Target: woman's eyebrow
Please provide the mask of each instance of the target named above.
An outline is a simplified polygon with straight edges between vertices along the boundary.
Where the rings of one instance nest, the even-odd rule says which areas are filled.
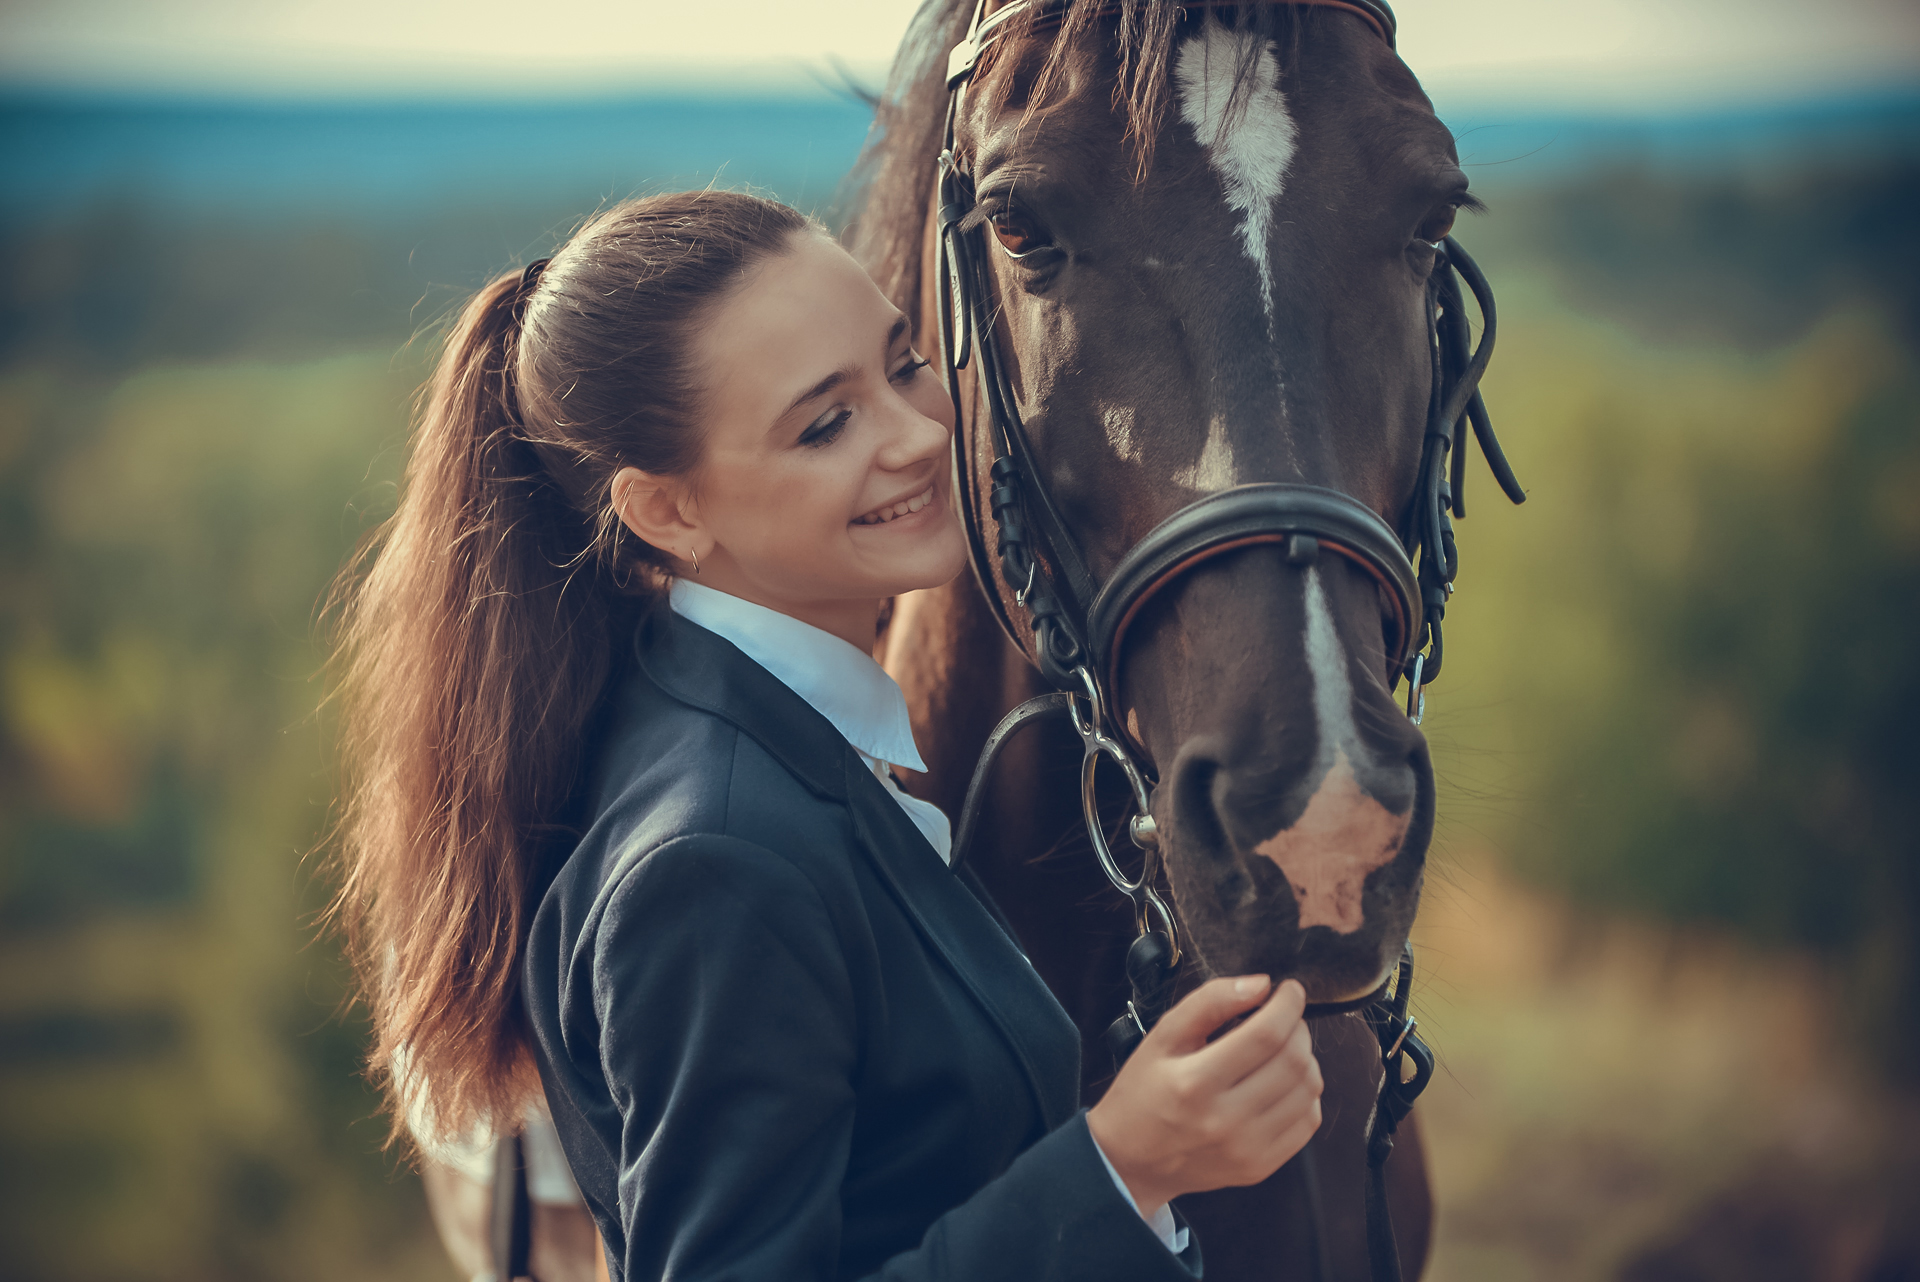
[[[854,376],[858,371],[858,366],[849,366],[835,371],[802,392],[791,401],[778,417],[782,418],[800,406],[831,391]],[[908,327],[907,317],[902,315],[897,317],[888,332],[883,350],[890,351],[903,335]]]
[[[777,418],[783,418],[789,413],[806,403],[829,392],[852,377],[855,372],[853,368],[843,368],[833,372],[795,397]]]

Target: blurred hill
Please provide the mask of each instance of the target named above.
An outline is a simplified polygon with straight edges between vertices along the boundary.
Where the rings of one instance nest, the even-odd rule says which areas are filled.
[[[315,606],[346,551],[391,507],[408,417],[440,317],[491,274],[539,256],[596,204],[639,190],[746,182],[827,214],[866,125],[858,101],[818,99],[341,108],[34,98],[0,99],[0,231],[13,269],[0,276],[0,1088],[0,1227],[9,1277],[38,1280],[447,1277],[412,1185],[379,1152],[374,1102],[354,1077],[361,1027],[332,1017],[344,987],[330,944],[313,944],[308,917],[325,895],[305,862],[332,796]],[[1446,786],[1437,866],[1477,850],[1581,914],[1626,916],[1676,940],[1703,930],[1806,963],[1851,1040],[1798,1050],[1808,1064],[1860,1054],[1885,1083],[1911,1082],[1920,994],[1918,680],[1907,656],[1920,629],[1920,255],[1910,231],[1920,180],[1920,98],[1882,98],[1667,122],[1452,115],[1493,214],[1460,229],[1499,289],[1504,326],[1487,394],[1532,501],[1509,511],[1475,471],[1448,667],[1427,719]],[[1556,1220],[1551,1277],[1607,1276],[1635,1243]],[[1458,1220],[1496,1237],[1516,1200],[1499,1185]],[[1452,1028],[1498,1041],[1501,1013],[1456,996]],[[1631,1223],[1657,1229],[1687,1208],[1642,1201]]]
[[[123,368],[151,361],[283,356],[397,345],[496,270],[538,256],[597,207],[626,195],[719,183],[765,191],[807,210],[828,207],[864,136],[870,112],[856,97],[822,93],[806,99],[652,99],[590,104],[313,105],[0,96],[0,228],[24,264],[0,299],[0,361],[74,361]]]

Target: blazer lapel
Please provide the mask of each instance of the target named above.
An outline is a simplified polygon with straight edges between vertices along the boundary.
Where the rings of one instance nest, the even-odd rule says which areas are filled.
[[[997,908],[955,876],[838,731],[802,698],[723,638],[662,607],[642,621],[634,650],[649,679],[680,701],[721,717],[755,739],[812,792],[847,805],[863,852],[905,911],[1005,1038],[1028,1080],[1048,1130],[1062,1124],[1078,1107],[1080,1038],[1077,1029],[1018,947]]]
[[[722,637],[681,617],[662,604],[643,621],[636,639],[636,657],[649,678],[677,700],[721,718],[754,738],[812,792],[843,803],[847,800],[846,777],[840,758],[852,749],[830,722],[796,693]]]
[[[997,910],[956,877],[856,754],[847,749],[847,801],[867,856],[894,892],[903,907],[1005,1037],[1029,1081],[1048,1130],[1058,1127],[1078,1108],[1080,1038],[1078,1030],[1014,940]]]

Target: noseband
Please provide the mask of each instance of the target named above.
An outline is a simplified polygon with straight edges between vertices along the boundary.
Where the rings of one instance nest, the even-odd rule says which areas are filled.
[[[1423,448],[1412,499],[1396,529],[1379,513],[1346,493],[1318,486],[1275,482],[1239,485],[1205,496],[1161,521],[1128,552],[1104,582],[1096,580],[1048,489],[995,336],[995,294],[985,255],[985,229],[963,225],[974,203],[974,183],[955,147],[964,91],[1021,16],[1027,33],[1059,25],[1071,0],[1012,0],[988,13],[988,0],[977,0],[967,35],[949,54],[947,111],[936,201],[940,341],[943,364],[955,411],[954,494],[966,527],[970,564],[1001,628],[1057,690],[1015,707],[989,736],[969,786],[952,849],[957,862],[969,850],[996,754],[1016,731],[1035,720],[1067,715],[1083,743],[1082,804],[1089,838],[1104,874],[1133,902],[1139,933],[1126,962],[1134,997],[1106,1036],[1117,1060],[1124,1059],[1170,1002],[1173,971],[1181,956],[1174,916],[1153,885],[1161,842],[1150,808],[1151,757],[1114,714],[1129,627],[1153,600],[1204,563],[1251,546],[1278,546],[1289,564],[1310,564],[1323,553],[1343,558],[1371,576],[1383,594],[1383,677],[1390,690],[1408,678],[1407,714],[1418,725],[1426,689],[1443,662],[1442,623],[1458,565],[1451,519],[1464,516],[1464,427],[1468,423],[1504,493],[1517,504],[1525,497],[1498,444],[1478,387],[1491,355],[1497,325],[1491,288],[1473,261],[1450,236],[1437,249],[1426,305],[1432,377]],[[1355,1002],[1312,1004],[1309,1016],[1361,1010],[1379,1037],[1386,1069],[1369,1137],[1368,1242],[1376,1279],[1400,1276],[1380,1175],[1397,1125],[1430,1075],[1434,1061],[1405,1013],[1413,962],[1407,949],[1394,980]],[[1114,856],[1096,803],[1095,774],[1103,756],[1121,768],[1136,810],[1128,832],[1145,857],[1140,873],[1129,876]],[[1392,48],[1397,30],[1392,10],[1379,0],[1292,0],[1299,7],[1334,8],[1357,14]],[[992,555],[981,527],[972,461],[980,432],[987,433],[992,454],[987,499],[997,534]],[[971,420],[959,375],[970,368],[986,410]],[[1484,327],[1477,347],[1471,341],[1461,281],[1473,295]],[[996,585],[991,562],[996,554],[1003,582],[1015,586],[1011,607]],[[1223,0],[1188,0],[1188,11],[1230,6]],[[1402,1058],[1414,1063],[1413,1077],[1402,1084]]]
[[[1385,645],[1389,672],[1400,670],[1421,623],[1416,574],[1396,535],[1376,513],[1339,491],[1302,484],[1263,483],[1236,486],[1201,499],[1156,525],[1121,561],[1096,596],[1088,613],[1088,647],[1109,692],[1119,690],[1121,654],[1128,627],[1156,594],[1207,560],[1247,547],[1279,544],[1289,564],[1309,564],[1323,551],[1343,557],[1371,576],[1381,588],[1394,619]]]

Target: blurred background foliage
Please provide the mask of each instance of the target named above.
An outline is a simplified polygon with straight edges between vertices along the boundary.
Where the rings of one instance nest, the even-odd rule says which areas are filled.
[[[1497,284],[1503,325],[1487,394],[1531,501],[1510,511],[1481,472],[1471,476],[1447,677],[1433,688],[1428,721],[1446,791],[1423,941],[1425,1014],[1449,1069],[1427,1104],[1441,1207],[1439,1277],[1898,1277],[1920,1208],[1910,1161],[1920,987],[1920,682],[1911,653],[1920,630],[1919,104],[1823,114],[1817,130],[1762,122],[1725,148],[1726,121],[1649,127],[1650,149],[1560,132],[1549,164],[1476,148],[1475,179],[1494,212],[1459,231]],[[0,153],[19,180],[0,201],[10,271],[0,275],[0,1091],[0,1273],[35,1280],[448,1277],[412,1177],[383,1152],[336,952],[311,929],[325,890],[310,859],[332,792],[317,605],[342,558],[393,503],[412,393],[424,376],[434,322],[490,274],[534,258],[607,195],[722,177],[825,210],[865,127],[858,101],[638,103],[563,117],[476,115],[363,113],[357,125],[234,108],[174,118],[138,103],[0,102]],[[497,163],[558,130],[591,139],[526,181],[445,182],[447,139]],[[366,143],[302,167],[299,148],[330,129]],[[101,153],[95,171],[33,158]]]
[[[1730,928],[1760,944],[1810,947],[1839,966],[1854,1034],[1892,1081],[1920,1083],[1920,1034],[1890,1012],[1920,1010],[1920,670],[1910,658],[1920,611],[1920,261],[1906,213],[1920,193],[1920,166],[1907,159],[1836,169],[1816,161],[1770,173],[1664,180],[1627,168],[1513,200],[1512,250],[1537,258],[1539,286],[1518,266],[1520,305],[1490,388],[1522,443],[1533,501],[1509,515],[1483,485],[1469,534],[1500,567],[1468,572],[1503,589],[1495,604],[1479,586],[1458,613],[1469,665],[1494,658],[1506,690],[1515,816],[1501,844],[1517,871],[1584,904]]]

